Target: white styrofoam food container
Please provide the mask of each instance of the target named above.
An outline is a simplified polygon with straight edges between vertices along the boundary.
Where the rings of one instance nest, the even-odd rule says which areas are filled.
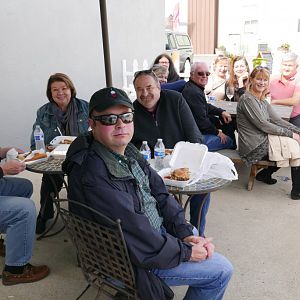
[[[50,145],[55,146],[63,145],[67,145],[69,144],[64,144],[63,141],[65,140],[74,141],[76,138],[76,136],[56,136],[50,143]]]
[[[171,159],[169,163],[171,168],[165,168],[158,172],[158,173],[163,179],[166,185],[182,187],[192,184],[198,181],[202,177],[203,169],[203,162],[205,158],[206,154],[208,150],[207,146],[202,144],[185,142],[178,142],[175,146]],[[179,168],[189,168],[190,172],[190,178],[188,181],[184,181],[172,180],[164,177],[167,176],[174,170]]]
[[[56,157],[63,158],[65,157],[67,152],[70,145],[71,144],[60,144],[62,145],[58,145],[51,153],[50,151],[50,156]]]

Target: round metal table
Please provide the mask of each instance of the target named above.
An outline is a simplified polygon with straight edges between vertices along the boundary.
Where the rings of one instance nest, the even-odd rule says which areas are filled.
[[[62,164],[64,160],[64,158],[59,158],[49,157],[47,160],[39,161],[31,163],[26,165],[26,170],[30,171],[31,172],[38,173],[49,176],[49,178],[53,186],[55,192],[52,196],[54,202],[56,206],[60,204],[54,200],[59,198],[59,193],[57,189],[57,187],[54,180],[52,176],[55,175],[59,175],[61,176],[63,180],[64,186],[68,189],[67,183],[64,179],[64,173],[62,170]],[[55,235],[61,232],[64,228],[64,227],[53,233],[49,234],[48,233],[53,228],[56,223],[58,219],[58,209],[55,217],[51,225],[40,235],[39,235],[37,239],[39,240],[46,237],[50,237]],[[41,210],[42,212],[44,208],[42,206]]]
[[[181,205],[183,204],[182,200],[182,196],[184,195],[188,196],[188,198],[184,206],[184,210],[186,211],[186,209],[190,201],[192,196],[198,194],[205,194],[205,196],[199,208],[199,210],[197,218],[197,229],[199,230],[202,209],[208,195],[208,193],[216,191],[223,188],[227,186],[231,183],[231,180],[228,180],[220,178],[209,178],[211,179],[200,180],[194,184],[188,186],[182,187],[169,186],[169,185],[166,186],[169,192],[169,193],[173,194],[175,198]]]

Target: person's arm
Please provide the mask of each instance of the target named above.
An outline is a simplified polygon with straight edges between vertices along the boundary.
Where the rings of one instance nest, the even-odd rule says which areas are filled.
[[[109,178],[107,174],[106,168],[97,155],[88,157],[84,166],[73,167],[71,179],[77,176],[77,174],[83,172],[80,181],[85,200],[88,205],[115,220],[120,218],[125,238],[133,263],[144,268],[169,268],[177,266],[180,262],[187,261],[191,258],[191,246],[168,234],[163,235],[152,227],[146,215],[139,210],[135,205],[134,196],[125,190],[123,184],[118,181],[114,181]]]
[[[290,130],[297,133],[300,133],[300,129],[291,123],[287,121],[282,119],[278,114],[272,107],[269,103],[267,107],[268,108],[268,112],[270,117],[270,122],[272,122],[274,124],[281,126]]]
[[[191,110],[195,120],[202,134],[208,134],[217,135],[220,133],[219,132],[212,122],[210,120],[207,113],[206,100],[206,99],[201,96],[199,92],[189,91],[185,91],[184,89],[183,94],[183,95],[187,102]]]
[[[208,113],[212,115],[219,116],[223,115],[221,114],[226,110],[217,107],[209,103],[207,103],[208,109]]]
[[[251,123],[262,131],[268,134],[269,134],[292,137],[292,131],[288,129],[278,125],[270,122],[266,117],[263,110],[262,109],[258,104],[256,100],[255,101],[253,97],[249,97],[245,95],[244,95],[242,100],[240,100],[240,106]]]
[[[284,99],[272,99],[271,102],[272,104],[290,106],[294,106],[300,104],[300,78],[297,78],[295,82],[295,87],[294,92],[292,96],[292,97]]]
[[[300,93],[298,92],[295,92],[291,98],[271,100],[271,103],[274,104],[278,105],[293,106],[298,105],[300,102]]]

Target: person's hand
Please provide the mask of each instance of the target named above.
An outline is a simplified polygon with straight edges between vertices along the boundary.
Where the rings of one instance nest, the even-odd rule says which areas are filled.
[[[224,111],[223,111],[221,115],[223,119],[226,124],[230,123],[232,120],[231,116],[228,112]]]
[[[208,255],[207,249],[200,243],[197,244],[191,243],[193,245],[192,248],[192,253],[190,259],[190,261],[195,261],[193,262],[202,261],[206,259],[207,259]]]
[[[215,247],[214,244],[210,243],[212,242],[208,242],[204,244],[205,249],[206,247],[207,253],[207,258],[209,258],[213,255]]]
[[[192,252],[191,261],[198,261],[197,258],[197,257],[201,259],[199,260],[202,260],[210,257],[213,255],[215,247],[212,243],[212,238],[208,237],[206,238],[199,236],[189,236],[185,238],[184,237],[183,241],[189,243],[194,246],[197,245],[198,245],[204,248],[205,249],[200,248],[200,250],[195,248],[194,250],[196,251],[193,257],[193,249],[192,247]],[[203,258],[205,253],[207,253],[206,254],[205,258]],[[200,256],[198,257],[197,254],[198,255]],[[197,251],[199,250],[200,252]]]
[[[227,141],[228,136],[226,135],[221,131],[220,130],[218,136],[220,139],[222,144],[225,144]]]
[[[23,171],[24,171],[26,167],[25,163],[15,160],[9,160],[9,161],[2,165],[1,166],[1,167],[3,171],[3,175],[14,175],[18,174]]]
[[[189,243],[193,243],[196,244],[200,243],[204,244],[205,242],[205,238],[200,236],[190,235],[192,236],[188,236],[183,239],[183,242]]]
[[[246,71],[239,77],[238,81],[239,87],[240,88],[244,87],[244,82],[247,78],[248,80],[249,75],[250,74]]]

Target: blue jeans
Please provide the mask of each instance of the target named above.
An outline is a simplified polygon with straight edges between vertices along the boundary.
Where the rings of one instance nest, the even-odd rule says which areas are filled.
[[[210,193],[206,194],[201,194],[192,196],[190,202],[190,223],[198,229],[200,236],[204,236],[206,221],[206,216],[209,208],[210,202]],[[199,228],[197,228],[198,215],[202,202],[204,199],[207,194],[207,196],[205,202],[203,203],[202,212],[201,210],[200,224]]]
[[[34,203],[30,198],[33,190],[32,183],[28,180],[20,178],[5,178],[0,179],[0,232],[6,233],[6,249],[5,264],[9,266],[22,266],[26,264],[30,261],[32,255],[35,238],[36,214],[36,209]]]
[[[184,300],[218,300],[222,299],[229,281],[232,275],[233,268],[230,262],[225,257],[218,253],[214,253],[212,257],[206,260],[198,262],[184,262],[173,268],[164,270],[160,269],[155,270],[152,272],[162,279],[170,286],[175,286],[188,285],[189,287],[185,296]]]
[[[225,144],[223,144],[222,145],[221,140],[218,136],[209,134],[207,135],[203,135],[203,144],[204,144],[208,147],[208,151],[217,151],[223,149],[230,149],[234,147],[234,143],[232,139],[228,136],[227,135],[227,140]]]

